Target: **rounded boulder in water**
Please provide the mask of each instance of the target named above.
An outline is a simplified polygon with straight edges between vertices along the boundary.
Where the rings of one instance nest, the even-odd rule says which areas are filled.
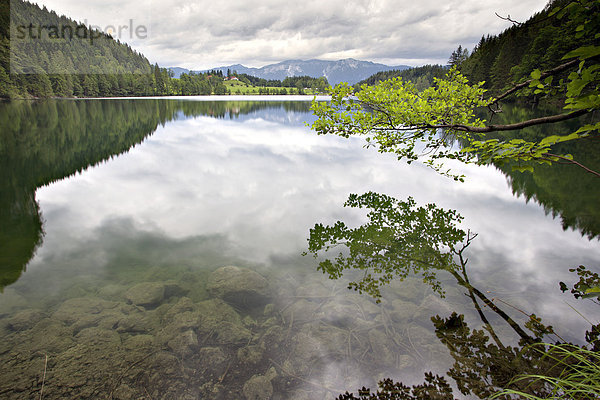
[[[210,276],[207,285],[207,289],[212,295],[220,298],[227,302],[235,305],[241,308],[250,308],[259,306],[263,306],[269,301],[269,285],[266,279],[255,271],[245,268],[234,266],[224,266],[214,271]]]

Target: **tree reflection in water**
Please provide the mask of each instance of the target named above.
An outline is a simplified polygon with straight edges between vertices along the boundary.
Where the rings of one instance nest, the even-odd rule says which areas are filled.
[[[66,100],[16,101],[0,103],[0,290],[18,280],[43,240],[43,222],[35,196],[36,189],[61,180],[130,150],[155,132],[159,126],[180,118],[192,118],[200,116],[235,119],[264,110],[284,110],[288,113],[308,113],[310,103],[305,101],[196,101],[173,99],[119,99],[97,100]]]
[[[455,312],[445,318],[436,315],[431,318],[438,338],[448,349],[454,360],[454,366],[447,372],[463,395],[474,395],[480,398],[488,398],[501,389],[507,388],[545,398],[553,393],[551,385],[539,380],[515,380],[520,374],[558,376],[577,367],[576,359],[561,359],[561,363],[552,355],[554,347],[543,344],[552,340],[556,343],[562,342],[551,326],[544,325],[533,313],[522,326],[484,294],[470,283],[467,271],[466,250],[476,236],[457,227],[462,218],[455,210],[443,210],[432,203],[419,208],[411,197],[405,202],[382,194],[370,192],[362,195],[350,195],[344,206],[368,209],[366,224],[351,229],[341,220],[330,226],[318,224],[310,231],[309,252],[316,257],[325,256],[319,263],[319,268],[332,279],[340,278],[346,270],[359,270],[363,272],[360,279],[349,284],[349,288],[380,298],[380,287],[396,279],[402,280],[410,274],[418,275],[443,297],[444,292],[437,275],[446,273],[451,275],[470,299],[481,320],[483,329],[471,329],[462,315]],[[380,381],[380,389],[376,394],[365,388],[359,391],[358,397],[349,393],[339,396],[339,400],[363,399],[453,399],[452,391],[447,381],[442,377],[428,373],[424,383],[410,387],[388,380]],[[483,310],[489,310],[506,322],[519,338],[518,345],[505,345]],[[332,257],[331,251],[341,247],[341,251]],[[595,336],[588,332],[588,342],[592,342]],[[598,331],[598,326],[593,326],[592,331]],[[598,276],[590,280],[597,282]]]

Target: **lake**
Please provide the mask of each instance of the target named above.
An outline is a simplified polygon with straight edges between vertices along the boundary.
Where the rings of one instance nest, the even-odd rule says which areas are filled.
[[[305,124],[313,121],[309,98],[288,96],[18,101],[0,103],[0,398],[222,399],[331,399],[387,377],[409,384],[422,383],[424,371],[442,375],[454,364],[453,355],[437,336],[430,317],[463,314],[470,327],[482,329],[481,317],[450,275],[439,274],[447,296],[441,299],[420,278],[411,276],[384,289],[381,303],[346,288],[354,273],[333,282],[317,269],[318,260],[301,254],[307,250],[309,230],[317,223],[332,224],[339,219],[355,227],[365,222],[366,211],[343,207],[349,194],[373,191],[404,199],[411,195],[418,204],[433,203],[464,215],[463,227],[479,234],[468,249],[470,282],[522,325],[535,312],[565,340],[581,343],[589,324],[581,315],[595,321],[594,307],[559,290],[560,280],[570,285],[578,279],[567,270],[584,264],[593,270],[599,265],[597,182],[571,167],[541,168],[533,175],[490,166],[450,164],[468,179],[460,184],[418,163],[408,165],[365,145],[364,139],[318,136]],[[497,335],[508,345],[516,345],[519,337],[496,313],[483,308]]]

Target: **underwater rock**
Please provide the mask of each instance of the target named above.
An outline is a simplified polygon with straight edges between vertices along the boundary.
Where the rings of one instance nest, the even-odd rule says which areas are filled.
[[[213,299],[211,300],[207,300],[197,304],[197,310],[196,314],[199,316],[198,329],[198,333],[204,335],[214,335],[221,329],[220,326],[223,322],[228,322],[245,330],[242,324],[240,315],[228,304],[220,299]]]
[[[381,313],[381,305],[376,304],[374,300],[366,296],[356,294],[352,294],[343,300],[350,301],[358,305],[360,309],[362,314],[366,317],[376,315]]]
[[[125,316],[123,313],[116,309],[109,309],[111,310],[106,310],[98,314],[90,314],[80,317],[81,318],[71,325],[74,335],[84,329],[92,327],[97,327],[105,329],[113,329],[117,327],[119,323]]]
[[[109,284],[102,287],[98,290],[98,296],[103,298],[112,300],[119,299],[123,298],[123,295],[126,290],[125,286],[117,284]]]
[[[121,340],[119,334],[114,331],[93,327],[84,329],[75,336],[75,339],[78,343],[82,343],[88,346],[93,346],[97,348],[106,348],[106,346],[111,346],[113,347],[121,345]]]
[[[124,349],[130,351],[134,351],[148,349],[152,348],[154,344],[154,337],[151,335],[140,334],[138,335],[134,335],[124,340],[123,345]]]
[[[300,299],[282,311],[282,314],[286,321],[311,321],[315,319],[315,314],[319,308],[319,303],[309,301],[305,299]]]
[[[181,286],[186,292],[186,296],[195,302],[198,302],[209,299],[210,297],[206,289],[206,282],[208,279],[209,273],[186,272],[180,277],[179,282]]]
[[[147,307],[153,307],[158,305],[165,299],[165,285],[158,282],[144,282],[131,287],[125,294],[125,298],[131,303],[135,305]]]
[[[70,325],[78,321],[96,318],[94,315],[98,315],[106,310],[113,309],[118,306],[117,302],[108,301],[93,297],[81,297],[65,300],[53,314],[54,318]]]
[[[225,386],[219,383],[207,382],[202,385],[199,388],[200,393],[202,393],[201,399],[221,400],[226,398],[226,390]]]
[[[40,311],[32,309],[28,309],[19,312],[14,315],[8,319],[7,324],[8,328],[14,331],[20,331],[30,329],[41,320],[46,316]]]
[[[117,332],[122,333],[147,333],[152,331],[155,327],[156,321],[153,320],[151,315],[146,312],[137,312],[135,313],[130,313],[129,315],[125,315],[118,320],[116,327]]]
[[[330,325],[322,323],[313,323],[305,327],[312,337],[318,341],[322,354],[327,354],[331,357],[337,358],[341,355],[345,355],[347,347],[349,331]]]
[[[341,360],[348,355],[348,331],[333,326],[316,322],[303,326],[300,330],[292,339],[292,349],[290,357],[293,367],[291,372],[301,375],[307,374],[320,368],[325,360]],[[355,341],[352,341],[357,353],[361,353],[363,351]]]
[[[74,345],[74,340],[72,336],[72,330],[64,326],[61,322],[48,318],[42,320],[32,328],[31,349],[32,352],[38,351],[52,353],[59,353]]]
[[[260,345],[263,349],[267,349],[272,351],[278,349],[280,344],[285,340],[286,334],[285,330],[279,325],[274,325],[267,329],[267,330],[263,335],[260,340]]]
[[[196,306],[190,298],[186,297],[181,297],[178,301],[167,310],[163,317],[164,321],[172,321],[175,316],[184,312],[194,311],[196,310]]]
[[[318,319],[329,322],[337,326],[342,327],[356,326],[357,316],[362,316],[361,309],[355,304],[349,304],[335,301],[331,301],[321,306],[317,315],[316,313]]]
[[[319,341],[306,332],[301,332],[293,337],[294,343],[291,360],[292,360],[292,368],[287,369],[294,373],[304,374],[310,372],[321,358],[323,354],[321,351]]]
[[[178,314],[173,317],[170,324],[173,330],[182,331],[192,329],[198,329],[200,325],[200,321],[202,320],[203,316],[200,312],[196,311],[186,311]]]
[[[193,353],[198,345],[198,339],[196,333],[190,329],[176,336],[167,343],[170,349],[176,353],[181,356],[187,356]]]
[[[200,316],[198,312],[193,312],[187,311],[173,317],[173,320],[163,326],[158,332],[156,336],[156,340],[158,344],[163,345],[167,344],[170,347],[169,343],[176,338],[180,336],[185,332],[190,331],[195,332],[199,327]]]
[[[169,280],[165,282],[164,283],[164,297],[166,298],[175,297],[179,297],[183,296],[188,293],[189,290],[185,289],[180,282],[178,282],[173,280]]]
[[[210,276],[207,285],[207,289],[209,293],[241,308],[250,308],[266,304],[269,298],[269,285],[266,279],[256,272],[249,269],[233,266],[227,266],[216,269]]]
[[[204,373],[210,376],[216,377],[220,377],[225,371],[227,364],[228,359],[226,355],[221,348],[217,347],[202,347],[198,352],[198,357],[200,361],[199,365],[200,365],[205,369]]]
[[[267,400],[271,399],[273,392],[273,387],[271,382],[277,375],[275,368],[271,367],[265,375],[256,375],[251,378],[244,384],[243,389],[243,394],[247,400]]]
[[[274,314],[275,312],[275,305],[272,303],[268,304],[264,307],[263,315],[266,316],[270,316]]]
[[[250,341],[252,337],[252,333],[242,325],[238,323],[225,322],[221,322],[215,329],[216,339],[218,343],[223,344],[237,344],[246,342]]]
[[[238,349],[237,354],[238,360],[243,364],[247,364],[251,365],[258,364],[262,360],[263,356],[263,350],[260,346],[254,345],[249,346]]]
[[[388,338],[386,334],[376,329],[369,330],[368,336],[372,351],[372,355],[373,359],[379,363],[389,367],[394,365],[396,360],[396,352],[394,348],[393,342]]]
[[[392,301],[391,305],[392,309],[389,313],[393,321],[399,323],[404,323],[410,321],[417,312],[419,307],[415,304],[411,302],[402,300],[401,299],[397,299]]]
[[[169,309],[165,315],[166,324],[160,330],[157,335],[157,342],[160,344],[165,344],[183,332],[191,330],[200,336],[202,340],[206,340],[210,337],[220,344],[236,344],[249,341],[252,337],[252,333],[243,325],[240,315],[229,305],[220,299],[214,299],[201,302],[195,305],[195,311],[184,311],[178,314],[173,315]],[[186,302],[181,302],[173,306],[179,309],[187,309]]]
[[[248,315],[246,315],[242,320],[243,325],[250,329],[255,328],[257,324],[256,320],[255,320],[251,317]]]
[[[127,400],[137,398],[139,397],[135,390],[130,387],[126,384],[125,383],[121,383],[112,393],[112,398],[116,400]]]
[[[151,377],[151,379],[156,381],[163,380],[167,379],[171,377],[176,377],[180,376],[181,372],[181,364],[177,357],[171,353],[163,351],[156,355],[154,362],[154,369],[155,373]]]

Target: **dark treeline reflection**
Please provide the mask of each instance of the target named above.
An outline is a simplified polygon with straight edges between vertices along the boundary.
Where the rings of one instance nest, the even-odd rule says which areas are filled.
[[[597,205],[600,197],[600,187],[595,176],[574,165],[533,165],[534,169],[533,173],[514,170],[515,164],[508,163],[497,167],[505,174],[514,194],[525,197],[527,201],[533,200],[542,206],[546,212],[561,220],[563,229],[574,229],[590,239],[596,238],[600,233],[600,209]],[[579,119],[561,123],[533,126],[520,131],[512,131],[493,134],[488,134],[487,138],[497,137],[509,140],[517,137],[536,142],[550,135],[565,135],[576,131],[583,124]],[[592,139],[582,139],[576,141],[563,143],[553,148],[557,154],[572,154],[575,160],[592,170],[600,171],[600,141]],[[492,123],[503,124],[537,117],[543,115],[545,110],[538,108],[529,108],[513,105],[504,105],[501,113],[494,115]],[[588,116],[584,123],[599,119],[597,115]]]
[[[241,116],[259,113],[263,114],[267,111],[278,111],[308,113],[310,109],[310,102],[302,101],[220,101],[211,102],[201,101],[186,101],[188,100],[174,101],[167,100],[164,102],[175,103],[184,116],[189,117],[195,117],[201,115],[222,118],[237,119]]]
[[[125,99],[121,100],[77,100],[17,101],[0,103],[0,290],[18,279],[43,239],[43,226],[39,208],[35,198],[36,189],[62,179],[127,151],[153,133],[157,127],[175,119],[208,116],[219,118],[237,118],[241,115],[259,113],[263,110],[269,110],[283,114],[290,112],[308,112],[310,102],[227,101],[223,102],[147,99],[139,100]]]

